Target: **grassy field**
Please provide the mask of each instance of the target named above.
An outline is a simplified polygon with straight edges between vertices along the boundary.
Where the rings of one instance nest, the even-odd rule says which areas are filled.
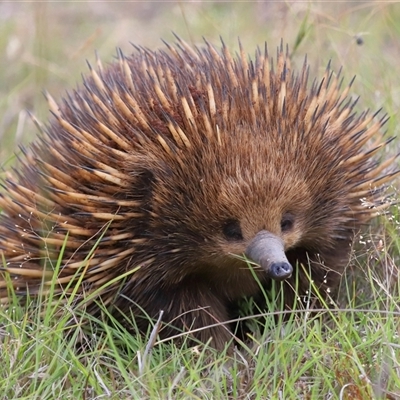
[[[358,238],[348,276],[342,283],[340,303],[342,307],[325,313],[323,317],[301,312],[295,313],[285,322],[272,313],[266,317],[267,330],[256,334],[252,345],[233,352],[217,352],[204,346],[192,347],[157,343],[149,348],[149,337],[128,334],[116,321],[108,325],[91,319],[92,329],[82,322],[81,316],[66,306],[61,312],[50,302],[41,315],[35,307],[22,307],[15,301],[11,307],[0,309],[0,399],[323,399],[400,399],[400,302],[398,269],[400,245],[398,237],[399,216],[397,206],[393,206],[387,217],[379,218],[368,233]],[[351,93],[361,96],[357,109],[383,110],[391,117],[386,126],[389,135],[400,136],[400,23],[400,4],[384,2],[146,2],[0,2],[0,166],[7,170],[15,165],[19,147],[34,140],[37,130],[27,111],[45,123],[49,116],[48,107],[42,93],[46,89],[56,100],[81,84],[81,74],[88,71],[86,60],[94,64],[96,51],[105,65],[112,61],[118,47],[130,54],[133,43],[154,49],[163,46],[161,39],[174,42],[173,31],[191,44],[201,45],[203,36],[218,46],[221,35],[229,48],[236,49],[239,36],[248,54],[254,54],[255,47],[267,41],[272,51],[282,40],[290,46],[294,68],[301,67],[306,53],[311,67],[310,76],[321,77],[329,60],[336,71],[343,65],[346,83],[357,76]],[[386,151],[391,154],[399,153],[398,138]],[[74,329],[66,328],[73,314]]]

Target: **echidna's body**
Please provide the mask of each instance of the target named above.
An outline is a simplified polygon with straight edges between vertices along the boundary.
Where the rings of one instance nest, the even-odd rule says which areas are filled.
[[[295,276],[299,275],[298,295],[309,290],[309,281],[299,265],[310,265],[314,284],[322,290],[333,286],[348,261],[351,242],[355,232],[386,205],[380,187],[392,177],[382,173],[393,159],[379,165],[372,158],[385,143],[379,132],[383,120],[376,122],[366,113],[356,116],[353,112],[354,103],[346,99],[348,87],[341,93],[337,79],[328,69],[320,83],[307,88],[307,65],[297,75],[290,73],[288,57],[280,50],[274,71],[266,52],[257,51],[253,62],[242,53],[234,59],[224,46],[220,54],[208,43],[204,49],[191,49],[180,41],[177,47],[168,46],[168,52],[140,49],[128,59],[120,55],[119,62],[106,69],[99,66],[84,83],[84,87],[70,95],[59,107],[49,99],[54,118],[39,140],[30,147],[14,176],[7,178],[0,202],[0,249],[4,262],[0,272],[0,300],[7,303],[6,273],[18,294],[36,295],[43,281],[50,281],[61,250],[65,243],[58,279],[60,291],[81,278],[82,294],[87,295],[125,273],[124,281],[116,280],[101,293],[102,301],[109,306],[136,313],[141,309],[155,319],[163,309],[165,320],[180,328],[197,328],[228,319],[228,307],[242,297],[259,294],[259,286],[247,264],[236,257],[245,254],[262,267],[254,267],[259,281],[267,285],[271,279],[283,280],[287,305],[292,304],[295,287]],[[220,346],[230,335],[224,327],[199,332],[201,341],[213,336],[215,345]],[[300,271],[290,277],[292,267]],[[166,336],[172,332],[167,328],[162,331]]]

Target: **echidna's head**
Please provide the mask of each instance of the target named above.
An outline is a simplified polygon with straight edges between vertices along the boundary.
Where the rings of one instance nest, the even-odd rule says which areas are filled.
[[[182,165],[170,165],[170,169],[165,162],[153,177],[153,194],[150,203],[155,214],[152,229],[160,229],[160,238],[166,238],[166,246],[176,246],[175,251],[188,257],[186,264],[209,270],[213,267],[217,271],[224,269],[226,274],[233,273],[232,268],[244,268],[235,257],[245,255],[260,265],[268,276],[277,280],[287,279],[292,274],[292,267],[286,257],[284,252],[301,244],[315,228],[311,219],[313,204],[309,183],[298,168],[296,159],[287,163],[279,148],[274,148],[273,141],[265,140],[265,132],[257,132],[248,126],[246,134],[241,126],[238,132],[225,133],[221,132],[221,142],[215,145],[209,144],[197,149],[195,154],[185,155],[181,154]]]

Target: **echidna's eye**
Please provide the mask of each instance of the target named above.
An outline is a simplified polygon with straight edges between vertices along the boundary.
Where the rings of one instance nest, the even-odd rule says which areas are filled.
[[[290,231],[293,227],[294,223],[294,217],[293,215],[289,213],[285,213],[282,217],[281,222],[281,230],[282,232],[286,232]]]
[[[238,241],[243,240],[243,237],[239,221],[234,219],[228,219],[223,225],[223,232],[227,240],[232,241]]]

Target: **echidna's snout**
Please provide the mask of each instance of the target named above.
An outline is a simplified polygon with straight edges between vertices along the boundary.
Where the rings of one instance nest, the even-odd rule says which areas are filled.
[[[264,230],[257,233],[257,234],[252,240],[246,250],[246,256],[250,258],[255,262],[260,265],[270,278],[278,281],[282,281],[288,278],[292,275],[293,269],[292,265],[288,261],[284,251],[284,244],[282,239],[267,231]]]

